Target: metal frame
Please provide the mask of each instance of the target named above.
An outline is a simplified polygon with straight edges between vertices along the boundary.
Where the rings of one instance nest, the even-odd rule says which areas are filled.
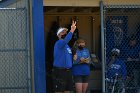
[[[105,77],[105,71],[106,65],[105,67],[106,59],[105,57],[107,56],[105,56],[106,54],[106,45],[105,38],[106,40],[105,36],[106,38],[105,33],[106,31],[105,26],[105,22],[104,24],[105,20],[105,16],[108,15],[113,15],[109,13],[107,13],[105,14],[106,9],[112,9],[117,8],[115,9],[119,8],[126,9],[124,8],[130,9],[139,8],[140,10],[140,5],[104,5],[102,0],[101,1],[100,5],[101,17],[101,33],[102,37],[101,35],[102,41],[101,40],[102,44],[102,69],[103,73],[102,71],[103,75],[102,73],[103,77],[102,75],[103,81],[102,82],[103,86],[102,84],[103,88],[101,89],[103,89],[102,93],[108,93],[106,92]],[[122,15],[120,14],[115,14],[118,15]],[[131,15],[130,13],[129,15]]]
[[[103,17],[104,14],[103,5],[104,7],[103,2],[102,0],[100,2],[100,13],[101,17],[100,15],[101,21],[101,52],[102,56],[101,54],[102,58],[101,56],[102,60],[102,93],[105,93],[105,44],[104,40],[105,42],[104,37],[104,15]]]
[[[43,19],[44,21],[43,12],[43,0],[32,0],[32,22],[33,38],[33,46],[34,50],[33,48],[34,52],[33,50],[34,54],[34,93],[46,93],[46,74],[44,73],[46,73],[45,69],[46,71],[45,66],[45,52],[44,37],[44,23]]]

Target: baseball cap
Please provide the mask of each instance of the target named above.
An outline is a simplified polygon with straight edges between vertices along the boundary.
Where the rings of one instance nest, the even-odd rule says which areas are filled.
[[[120,54],[120,50],[116,48],[113,48],[111,52],[118,52],[116,53]]]
[[[62,31],[66,30],[67,31],[69,30],[66,28],[61,28],[63,27],[59,28],[57,32],[57,37]]]

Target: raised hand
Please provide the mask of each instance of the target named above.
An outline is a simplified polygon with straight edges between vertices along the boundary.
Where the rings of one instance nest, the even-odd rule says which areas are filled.
[[[76,21],[72,21],[71,30],[69,30],[73,33],[75,31],[76,27]]]

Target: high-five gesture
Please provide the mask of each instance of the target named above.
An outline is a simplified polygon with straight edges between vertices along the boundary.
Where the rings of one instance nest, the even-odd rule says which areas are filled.
[[[71,30],[69,30],[73,33],[75,31],[76,27],[76,21],[72,21]]]

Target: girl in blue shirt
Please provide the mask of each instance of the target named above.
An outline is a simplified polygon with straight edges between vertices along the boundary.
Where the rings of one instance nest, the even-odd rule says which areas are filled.
[[[86,48],[85,47],[85,41],[82,39],[78,39],[76,42],[76,44],[77,48],[76,53],[73,57],[74,61],[73,62],[72,72],[74,79],[76,91],[76,93],[86,93],[86,92],[88,85],[88,80],[90,73],[90,69],[89,65],[90,59],[90,54],[88,49]]]

